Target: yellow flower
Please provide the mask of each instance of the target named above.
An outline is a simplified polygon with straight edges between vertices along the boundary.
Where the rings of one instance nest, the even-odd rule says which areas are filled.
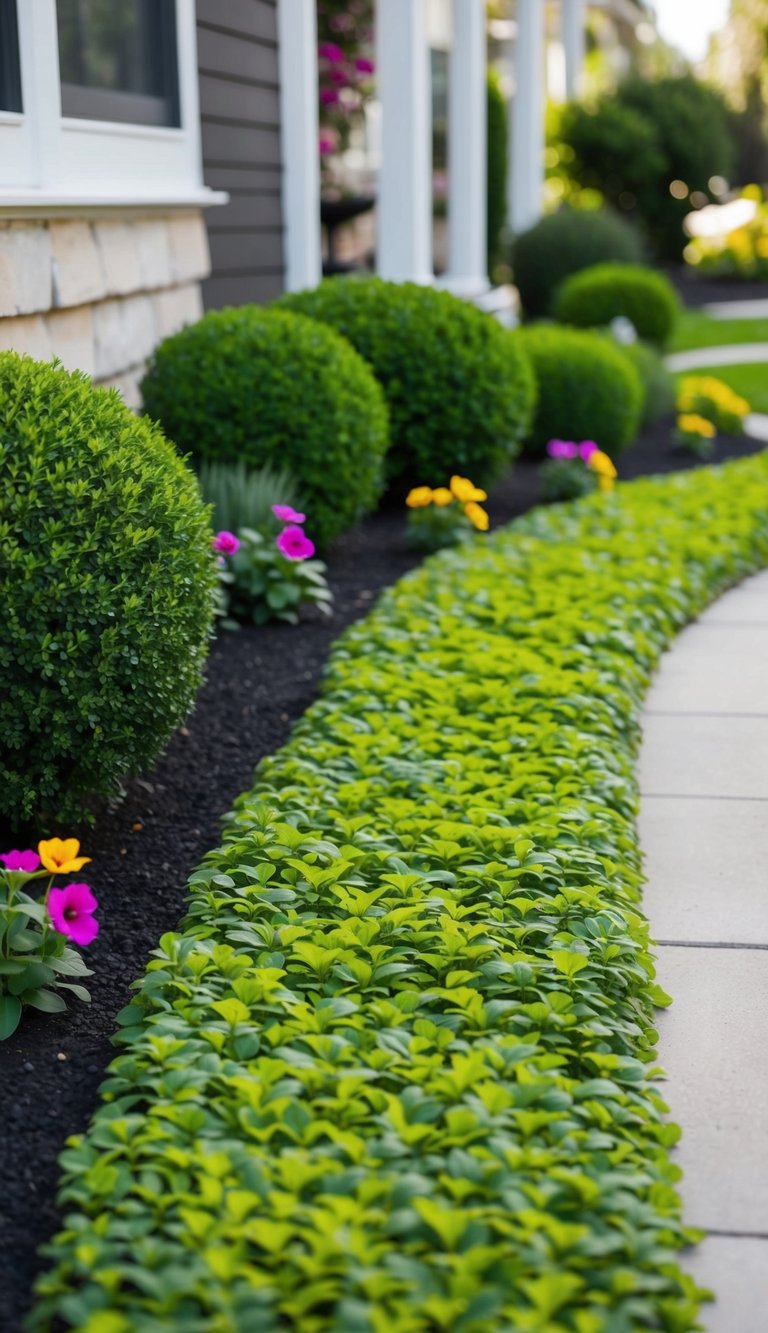
[[[613,489],[615,485],[615,478],[609,475],[598,475],[598,489],[605,491],[609,491]]]
[[[38,845],[38,852],[43,866],[52,874],[65,874],[79,871],[91,858],[78,855],[80,846],[79,841],[74,838],[63,840],[59,838],[40,841]]]
[[[677,425],[680,430],[687,434],[699,435],[708,438],[713,438],[716,434],[716,427],[710,422],[701,416],[696,414],[684,414],[678,417]]]
[[[411,490],[406,498],[406,506],[414,508],[426,507],[433,502],[433,493],[431,488],[426,486],[421,486]]]
[[[473,501],[471,501],[465,505],[465,513],[475,528],[480,531],[487,531],[489,527],[489,517],[486,511],[478,504]]]
[[[454,496],[449,488],[440,487],[435,489],[432,495],[433,502],[439,507],[444,507],[452,503]]]
[[[487,500],[487,492],[475,487],[469,479],[455,475],[450,478],[450,488],[456,499],[464,503]]]
[[[588,461],[588,466],[594,470],[598,475],[599,483],[603,489],[608,489],[611,487],[602,487],[603,480],[608,480],[612,485],[617,475],[616,469],[612,461],[608,455],[600,450],[596,450],[590,454]]]

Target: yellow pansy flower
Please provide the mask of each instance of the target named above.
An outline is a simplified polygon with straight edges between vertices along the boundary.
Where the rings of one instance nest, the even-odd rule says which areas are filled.
[[[481,489],[476,487],[469,479],[455,475],[450,478],[450,488],[455,498],[463,503],[482,501],[487,500],[487,493]]]
[[[64,874],[78,872],[85,864],[90,862],[91,858],[78,855],[80,846],[79,841],[73,838],[63,840],[59,838],[40,841],[38,845],[38,852],[42,864],[51,874]]]
[[[433,500],[433,492],[431,488],[427,486],[420,486],[412,489],[406,498],[406,505],[411,508],[418,508],[425,507],[431,504]]]
[[[444,507],[453,502],[454,496],[450,489],[443,487],[439,487],[434,490],[432,496],[433,502],[439,507]]]
[[[473,501],[465,505],[465,513],[472,523],[475,528],[480,531],[487,531],[489,527],[489,515],[481,506]]]
[[[680,430],[688,434],[694,434],[709,438],[715,437],[716,429],[714,425],[703,417],[696,414],[684,414],[678,417],[677,425]]]

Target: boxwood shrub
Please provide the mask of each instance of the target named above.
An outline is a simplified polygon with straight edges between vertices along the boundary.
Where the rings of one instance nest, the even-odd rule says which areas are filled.
[[[642,246],[637,232],[617,214],[608,209],[587,210],[566,207],[546,216],[515,239],[512,256],[513,278],[518,288],[524,313],[529,320],[550,315],[555,292],[566,277],[575,272],[605,261],[639,263],[642,258]]]
[[[387,463],[389,481],[401,491],[413,484],[432,484],[453,472],[471,476],[477,485],[488,484],[503,474],[515,456],[530,421],[534,392],[532,372],[523,351],[494,318],[447,292],[410,283],[396,284],[374,277],[328,279],[317,288],[281,298],[280,305],[329,324],[347,338],[371,366],[385,392],[390,412],[392,441]]]
[[[568,277],[558,289],[554,301],[553,315],[559,321],[581,327],[607,326],[616,317],[623,316],[631,321],[640,337],[658,345],[666,344],[679,315],[679,301],[672,285],[664,275],[646,267],[631,264],[603,263],[582,270]]]
[[[693,1236],[682,1224],[670,1147],[677,1141],[656,1082],[654,1005],[668,1002],[657,985],[640,900],[636,764],[642,696],[659,657],[678,629],[724,588],[768,560],[768,455],[727,466],[631,484],[555,509],[540,509],[482,544],[441,553],[403,580],[336,645],[324,691],[281,752],[265,761],[228,822],[225,842],[191,877],[188,916],[180,931],[163,937],[134,1000],[122,1014],[121,1053],[111,1067],[94,1122],[63,1154],[65,1227],[52,1246],[30,1329],[158,1333],[167,1328],[462,1333],[502,1329],[689,1331],[696,1327],[697,1293],[674,1253]]]
[[[213,571],[210,522],[193,474],[154,425],[133,415],[116,392],[93,388],[88,377],[8,352],[0,354],[0,603],[4,620],[0,640],[0,816],[15,827],[27,820],[79,817],[92,794],[113,794],[121,779],[150,765],[189,708],[199,685],[212,619]]]
[[[619,347],[621,351],[635,368],[642,382],[644,395],[641,419],[642,426],[653,423],[663,416],[674,411],[676,394],[674,377],[666,368],[661,357],[653,347],[641,341]]]
[[[351,346],[333,330],[285,311],[246,306],[212,312],[159,344],[143,382],[144,406],[181,450],[198,459],[243,463],[255,469],[267,463],[288,467],[302,491],[314,539],[325,545],[375,506],[383,485],[383,461],[389,440],[386,402],[369,368]]]
[[[633,440],[639,427],[644,401],[644,390],[637,370],[619,347],[598,334],[542,324],[523,328],[511,336],[521,340],[532,362],[538,385],[537,406],[531,429],[524,445],[525,453],[543,457],[549,439],[557,438],[572,440],[592,439],[613,459]]]

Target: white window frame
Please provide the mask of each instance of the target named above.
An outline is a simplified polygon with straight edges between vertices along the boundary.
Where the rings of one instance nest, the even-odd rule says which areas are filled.
[[[0,112],[0,211],[7,217],[15,212],[48,214],[83,207],[190,207],[222,202],[227,198],[204,187],[202,173],[196,37],[195,0],[175,0],[178,53],[180,128],[160,127],[61,116],[56,0],[22,0],[17,4],[23,108],[21,113]]]

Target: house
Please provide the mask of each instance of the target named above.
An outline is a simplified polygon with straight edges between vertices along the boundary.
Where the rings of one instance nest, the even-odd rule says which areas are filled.
[[[99,383],[117,385],[134,405],[147,356],[159,340],[210,307],[270,299],[284,289],[316,284],[320,271],[316,0],[54,0],[0,0],[0,345],[83,369]],[[460,294],[478,298],[487,288],[485,245],[485,108],[486,18],[484,0],[379,0],[377,16],[377,96],[381,106],[377,268],[386,278],[432,282],[431,105],[427,27],[428,8],[442,5],[451,25],[448,264],[441,282]],[[545,0],[516,0],[516,92],[512,115],[511,217],[520,226],[538,215],[543,164],[543,32]],[[569,77],[574,87],[583,52],[584,0],[561,0]]]

